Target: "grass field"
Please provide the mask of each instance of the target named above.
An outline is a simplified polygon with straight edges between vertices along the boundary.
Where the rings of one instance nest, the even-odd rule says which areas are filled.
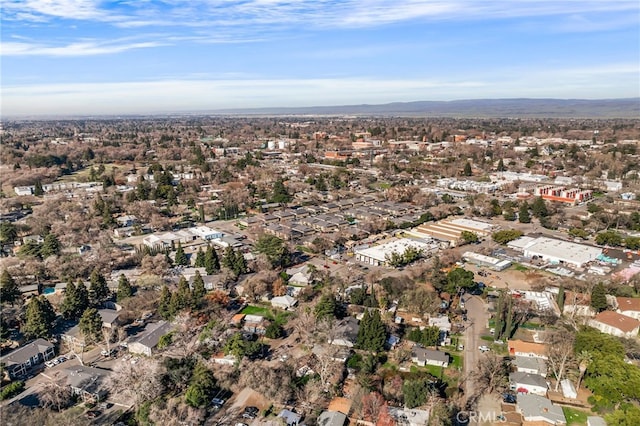
[[[267,316],[270,314],[270,310],[267,308],[249,305],[242,310],[241,313],[247,315],[258,315]]]
[[[589,414],[587,412],[567,407],[562,407],[567,422],[567,426],[583,426],[587,424],[587,418]]]

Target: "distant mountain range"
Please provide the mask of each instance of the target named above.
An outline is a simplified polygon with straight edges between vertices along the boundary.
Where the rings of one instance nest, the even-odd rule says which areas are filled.
[[[517,99],[489,99],[438,101],[397,102],[385,104],[372,104],[333,106],[257,108],[215,110],[209,112],[214,114],[245,115],[345,115],[368,116],[424,116],[437,117],[522,118],[640,118],[640,98],[588,100],[582,99],[540,99],[521,98]]]

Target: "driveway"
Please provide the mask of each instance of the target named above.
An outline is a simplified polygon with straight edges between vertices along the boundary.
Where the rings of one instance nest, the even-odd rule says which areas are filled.
[[[480,337],[485,331],[489,316],[485,303],[480,297],[467,294],[463,296],[467,311],[468,323],[465,333],[464,367],[465,377],[465,394],[467,399],[473,395],[476,389],[475,384],[470,378],[480,358],[480,352],[477,347],[484,344]]]

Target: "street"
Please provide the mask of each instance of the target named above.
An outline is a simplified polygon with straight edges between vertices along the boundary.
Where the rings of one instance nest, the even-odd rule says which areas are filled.
[[[481,354],[478,348],[482,343],[480,337],[486,329],[489,316],[484,302],[479,296],[463,295],[469,324],[465,331],[464,369],[465,375],[465,394],[468,401],[473,395],[476,388],[474,383],[471,379],[471,376],[476,367]]]

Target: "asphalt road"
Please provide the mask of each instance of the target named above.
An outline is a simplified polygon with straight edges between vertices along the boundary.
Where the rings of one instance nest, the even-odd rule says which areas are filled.
[[[466,378],[465,383],[465,394],[468,398],[475,393],[475,384],[470,378],[472,373],[475,369],[480,358],[481,353],[477,348],[484,344],[480,337],[485,331],[489,316],[485,303],[480,297],[467,294],[463,297],[467,311],[468,325],[465,331],[464,368]]]

